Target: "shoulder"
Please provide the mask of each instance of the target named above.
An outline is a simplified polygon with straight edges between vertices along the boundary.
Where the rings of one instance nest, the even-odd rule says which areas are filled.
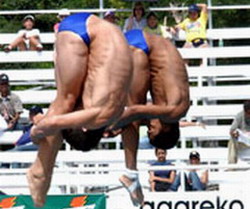
[[[189,18],[185,18],[184,20],[177,25],[177,27],[184,27],[188,22],[189,24],[190,20]]]
[[[236,114],[236,118],[243,118],[244,114],[244,111],[242,111]]]
[[[16,94],[11,92],[9,96],[12,101],[21,101],[19,96]]]
[[[33,31],[31,32],[40,32],[40,30],[36,28],[31,30]]]

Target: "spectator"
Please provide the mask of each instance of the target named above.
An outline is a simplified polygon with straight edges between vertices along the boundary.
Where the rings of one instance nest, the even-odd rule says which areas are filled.
[[[145,12],[145,10],[142,3],[140,2],[136,2],[133,9],[133,13],[130,17],[125,20],[125,23],[123,31],[126,32],[132,29],[139,29],[143,30],[146,25],[146,19],[144,18]]]
[[[177,31],[181,29],[185,31],[186,33],[186,42],[184,45],[185,48],[191,48],[193,47],[198,48],[208,47],[206,32],[206,27],[208,19],[208,15],[207,6],[206,4],[193,4],[189,6],[188,13],[188,18],[185,19],[175,27]],[[199,12],[201,9],[200,15],[199,17]]]
[[[173,170],[159,170],[157,171],[151,171],[149,172],[150,176],[149,180],[150,184],[151,191],[168,191],[171,185],[174,181],[175,177],[175,171]],[[155,150],[155,154],[158,160],[151,165],[156,166],[172,165],[171,162],[166,160],[167,151],[163,149],[156,148]]]
[[[32,15],[28,15],[24,17],[23,21],[23,25],[24,29],[19,30],[17,36],[17,37],[14,41],[4,48],[5,52],[8,52],[17,47],[20,51],[31,50],[35,50],[40,51],[44,48],[43,47],[40,41],[40,33],[39,29],[35,29],[33,28],[35,24],[35,19]]]
[[[205,190],[208,182],[208,170],[200,169],[195,169],[187,172],[186,171],[184,175],[185,183],[185,189],[188,191],[200,191]],[[200,154],[196,151],[192,151],[189,156],[189,164],[192,165],[200,165]],[[177,191],[179,186],[180,186],[180,177],[181,173],[179,173],[176,177],[173,184],[172,184],[170,189],[174,191]]]
[[[250,100],[248,100],[244,102],[243,106],[243,110],[238,113],[233,121],[233,122],[230,129],[230,134],[231,138],[228,143],[228,162],[231,163],[237,163],[238,159],[238,151],[240,150],[248,147],[249,148],[250,147],[246,145],[247,140],[248,140],[250,144],[250,136],[249,138],[250,130]],[[240,133],[241,135],[245,135],[246,140],[245,143],[241,142],[241,137],[239,137]],[[248,138],[247,136],[248,134]]]
[[[1,114],[4,118],[8,125],[8,130],[20,130],[21,127],[20,126],[18,122],[20,115],[23,111],[23,108],[22,103],[19,97],[15,94],[10,91],[9,79],[7,75],[5,74],[0,74],[0,112]]]
[[[61,9],[58,14],[57,17],[59,20],[60,21],[56,23],[53,27],[55,33],[57,33],[59,28],[60,22],[65,18],[70,15],[70,11],[67,9]]]
[[[104,19],[109,22],[115,24],[116,24],[117,16],[116,18],[115,12],[111,11],[107,11],[104,15]]]
[[[156,14],[157,13],[151,12],[147,15],[147,24],[144,29],[144,31],[145,31],[152,34],[163,36],[163,30],[162,26],[158,23],[158,18]]]
[[[30,132],[31,128],[37,119],[38,118],[42,116],[38,114],[43,114],[43,111],[41,107],[36,105],[35,105],[31,107],[29,111],[29,116],[30,124],[23,128],[23,135],[19,138],[15,144],[16,146],[15,148],[10,151],[30,151],[37,150],[38,146],[32,143],[31,137],[30,136]]]

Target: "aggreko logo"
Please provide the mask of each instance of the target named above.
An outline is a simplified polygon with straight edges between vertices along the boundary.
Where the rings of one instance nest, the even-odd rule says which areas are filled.
[[[206,200],[202,201],[197,200],[177,201],[176,202],[170,201],[161,201],[157,203],[153,201],[150,202],[146,200],[144,205],[139,208],[142,209],[245,209],[244,205],[242,201],[237,199],[233,200],[221,200],[218,196],[215,201]]]

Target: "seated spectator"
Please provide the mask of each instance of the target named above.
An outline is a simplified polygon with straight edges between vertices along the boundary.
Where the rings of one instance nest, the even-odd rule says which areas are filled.
[[[4,48],[5,52],[8,52],[17,47],[20,51],[31,50],[35,50],[40,51],[44,48],[43,47],[40,41],[40,33],[39,29],[35,29],[33,28],[35,24],[35,19],[32,15],[28,15],[24,17],[23,21],[23,25],[24,29],[19,30],[17,36],[17,37],[14,41]]]
[[[195,169],[184,173],[185,187],[186,190],[189,191],[200,191],[205,190],[208,182],[208,170],[200,169]],[[200,165],[200,154],[196,151],[194,151],[190,153],[189,158],[189,164],[192,165]],[[179,187],[181,182],[180,183],[181,176],[180,178],[181,173],[179,172],[170,188],[173,191],[177,191]]]
[[[134,6],[132,15],[128,18],[125,20],[125,24],[123,30],[125,32],[126,32],[132,29],[139,29],[143,30],[146,25],[146,19],[144,18],[145,12],[145,10],[143,4],[140,2],[136,2]]]
[[[58,14],[57,17],[59,20],[60,21],[56,23],[53,27],[55,33],[57,33],[59,28],[60,22],[65,18],[70,15],[70,11],[67,9],[61,9]]]
[[[24,127],[23,131],[23,135],[19,138],[15,144],[16,146],[15,148],[10,151],[30,151],[37,150],[38,146],[34,144],[33,143],[30,136],[30,132],[31,128],[39,116],[37,115],[39,114],[43,114],[43,111],[41,107],[36,105],[35,105],[31,107],[29,111],[29,116],[30,124],[25,127]]]
[[[206,31],[207,32],[206,28],[208,19],[208,17],[207,4],[193,4],[189,6],[188,13],[188,17],[182,21],[182,22],[175,26],[175,28],[177,31],[181,29],[185,31],[186,33],[186,42],[184,45],[185,48],[190,48],[195,47],[195,48],[199,47],[203,48],[204,47],[208,47]],[[200,11],[200,16],[199,14]]]
[[[230,129],[230,134],[231,138],[228,143],[228,162],[231,163],[237,163],[238,159],[238,152],[243,149],[249,148],[250,140],[250,100],[248,100],[244,102],[243,106],[243,110],[238,113],[233,121],[233,122]],[[241,136],[245,134],[245,140],[243,141]]]
[[[158,23],[158,18],[156,14],[157,13],[151,12],[147,15],[147,24],[144,29],[144,31],[145,31],[152,34],[163,36],[163,30],[162,26]]]
[[[207,4],[193,4],[189,6],[188,13],[188,17],[181,22],[177,25],[176,25],[174,30],[171,31],[175,34],[177,30],[178,31],[182,29],[186,32],[186,41],[183,47],[186,48],[204,48],[209,46],[207,40],[207,34],[206,36],[207,31],[206,29],[208,18]]]
[[[171,185],[174,181],[175,177],[175,171],[173,170],[160,170],[156,171],[151,171],[149,172],[150,176],[149,180],[150,184],[151,191],[155,192],[156,191],[167,191],[169,190]],[[166,160],[167,151],[163,149],[156,148],[155,150],[155,154],[158,160],[151,164],[153,166],[157,166],[172,165],[171,162]]]
[[[15,94],[11,92],[9,83],[9,79],[7,75],[5,74],[0,74],[0,113],[7,123],[8,128],[6,129],[9,130],[19,130],[22,128],[21,127],[18,122],[20,115],[23,111],[23,106],[21,101],[19,97]]]

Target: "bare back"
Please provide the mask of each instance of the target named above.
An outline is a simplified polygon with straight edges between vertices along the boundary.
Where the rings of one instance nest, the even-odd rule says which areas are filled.
[[[88,29],[91,41],[88,65],[88,74],[84,85],[83,98],[84,108],[96,107],[97,106],[106,107],[112,111],[116,112],[115,117],[122,113],[125,104],[131,81],[133,69],[132,67],[131,52],[123,35],[119,28],[112,24],[100,19],[95,16],[91,16],[88,23]],[[103,27],[102,33],[98,30]]]
[[[183,60],[180,55],[176,48],[169,40],[156,36],[145,34],[145,37],[150,48],[150,53],[149,58],[151,69],[150,68],[151,80],[151,86],[152,84],[151,93],[152,98],[154,104],[159,105],[169,105],[178,106],[177,112],[178,111],[182,114],[186,112],[186,111],[189,106],[189,88],[188,77],[186,69]]]

